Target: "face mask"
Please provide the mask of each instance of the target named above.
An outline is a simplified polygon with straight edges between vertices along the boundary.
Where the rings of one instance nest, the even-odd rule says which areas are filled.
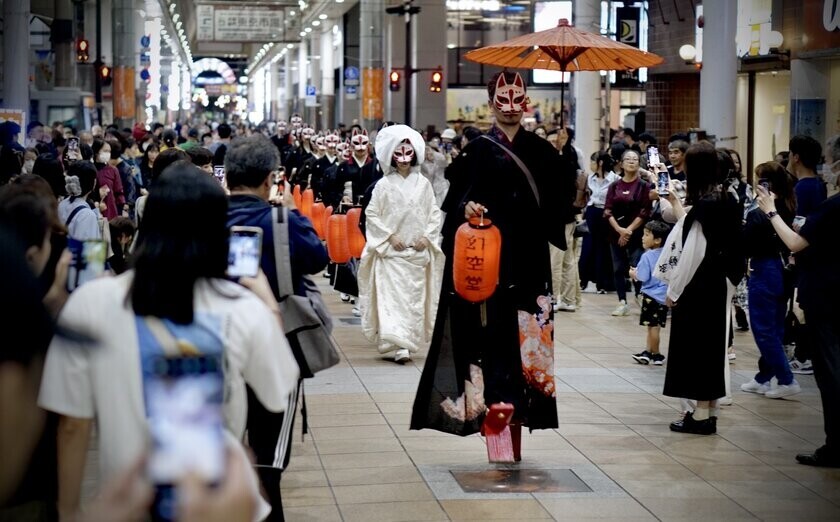
[[[107,164],[110,160],[110,153],[100,153],[98,157],[100,163]]]
[[[25,161],[22,168],[24,172],[29,173],[31,173],[34,167],[35,160],[28,160],[26,161]]]
[[[526,91],[524,82],[521,76],[516,72],[512,83],[507,83],[504,74],[499,75],[493,100],[493,103],[497,110],[506,114],[514,114],[522,112],[526,109],[529,101],[526,95]]]
[[[407,143],[401,143],[396,149],[393,156],[394,160],[398,163],[410,164],[414,156],[415,151],[411,145]]]
[[[369,143],[369,138],[366,130],[360,131],[354,130],[351,140],[352,145],[354,151],[360,152],[367,151]]]

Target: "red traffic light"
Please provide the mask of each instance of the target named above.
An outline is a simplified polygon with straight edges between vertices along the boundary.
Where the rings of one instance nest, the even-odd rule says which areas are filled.
[[[438,71],[434,71],[431,77],[430,92],[441,92],[442,86],[442,78],[443,80],[442,72]]]
[[[79,39],[76,44],[77,62],[82,63],[86,63],[89,59],[89,42],[84,39]]]
[[[109,86],[112,81],[112,69],[107,65],[102,64],[99,69],[99,76],[102,86]]]
[[[394,92],[399,91],[400,87],[400,73],[395,70],[390,72],[389,76],[390,82],[390,91]]]

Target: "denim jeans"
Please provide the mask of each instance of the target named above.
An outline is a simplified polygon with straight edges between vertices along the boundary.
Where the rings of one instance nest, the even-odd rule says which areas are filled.
[[[786,313],[786,301],[783,280],[783,265],[780,257],[772,258],[752,258],[750,262],[750,271],[748,285],[748,295],[750,322],[755,340],[761,355],[759,359],[759,371],[755,377],[756,382],[765,383],[775,376],[779,385],[787,385],[792,382],[793,376],[783,348],[784,328],[784,321]]]

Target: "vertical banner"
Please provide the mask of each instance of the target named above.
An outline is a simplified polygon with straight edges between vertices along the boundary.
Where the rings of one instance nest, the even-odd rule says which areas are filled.
[[[113,70],[114,75],[113,86],[113,96],[114,118],[131,119],[135,119],[135,81],[134,68],[130,67],[115,67]]]
[[[618,41],[625,44],[638,48],[640,45],[640,8],[636,7],[620,7],[616,9],[617,17],[617,23]]]
[[[384,69],[378,68],[366,68],[363,70],[362,87],[362,117],[365,119],[378,120],[382,120],[384,115]]]

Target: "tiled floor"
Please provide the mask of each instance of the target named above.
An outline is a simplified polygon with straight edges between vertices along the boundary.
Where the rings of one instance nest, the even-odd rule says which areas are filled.
[[[577,312],[556,314],[556,369],[560,428],[523,434],[523,469],[572,469],[592,491],[557,493],[463,493],[450,470],[490,470],[482,437],[461,438],[432,431],[408,431],[413,396],[425,361],[422,353],[405,367],[383,360],[363,336],[359,326],[336,320],[336,337],[342,348],[342,363],[306,382],[306,398],[311,428],[303,443],[296,434],[291,465],[281,482],[287,521],[530,520],[840,520],[840,470],[815,469],[796,464],[794,454],[816,448],[823,438],[820,403],[813,377],[799,376],[804,392],[790,400],[775,401],[737,391],[739,385],[753,377],[758,354],[750,333],[736,333],[737,362],[731,366],[734,405],[723,408],[715,437],[672,434],[667,425],[678,417],[678,401],[660,395],[666,368],[639,366],[629,357],[644,345],[645,329],[638,325],[638,314],[616,319],[608,314],[615,305],[615,296],[584,294],[584,307]],[[332,291],[324,287],[325,297],[337,318],[350,318],[350,305],[341,303]],[[664,329],[662,345],[667,350],[668,328]]]

